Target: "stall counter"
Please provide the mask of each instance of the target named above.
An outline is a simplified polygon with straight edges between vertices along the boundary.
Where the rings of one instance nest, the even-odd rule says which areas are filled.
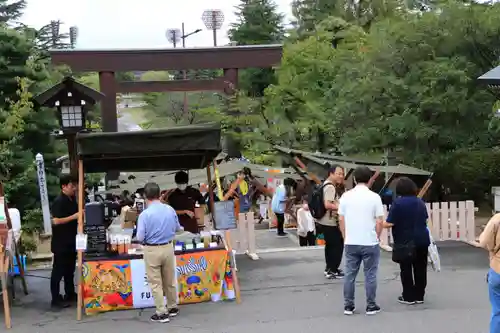
[[[144,261],[142,254],[133,254],[131,255],[101,256],[93,257],[88,255],[84,261],[82,273],[83,277],[83,304],[86,314],[91,314],[116,310],[122,310],[154,307],[154,301],[146,278]],[[206,249],[180,252],[176,252],[176,266],[175,270],[177,279],[178,304],[186,304],[229,299],[234,299],[235,295],[230,265],[230,257],[226,248],[208,248]]]

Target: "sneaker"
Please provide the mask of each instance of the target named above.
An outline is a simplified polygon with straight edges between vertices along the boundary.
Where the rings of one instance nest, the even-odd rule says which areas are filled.
[[[334,273],[334,274],[336,278],[340,278],[340,279],[344,277],[345,275],[343,271],[339,269]]]
[[[402,304],[409,305],[413,305],[417,302],[413,301],[409,301],[404,299],[403,296],[399,296],[397,301]]]
[[[70,307],[70,304],[64,300],[62,296],[57,297],[59,298],[54,299],[51,301],[51,305],[52,309],[57,310],[58,310]]]
[[[369,315],[374,315],[380,312],[381,310],[381,308],[377,305],[370,305],[372,306],[367,306],[366,310],[366,314]]]
[[[76,303],[78,299],[78,297],[76,293],[72,293],[74,294],[65,295],[63,299],[64,299],[65,302],[70,303]]]
[[[277,233],[277,237],[287,237],[288,234],[285,232],[281,232],[283,233]]]
[[[345,306],[344,309],[344,315],[353,315],[355,311],[355,307],[353,306]]]
[[[178,315],[179,313],[179,309],[177,308],[172,308],[168,310],[168,314],[170,317],[174,317]]]
[[[423,304],[424,302],[424,300],[416,300],[415,303],[418,304]]]
[[[163,323],[168,323],[170,321],[169,318],[169,314],[162,314],[160,315],[155,313],[155,314],[151,316],[151,320],[152,322]]]
[[[329,270],[328,270],[324,272],[325,278],[330,279],[334,279],[336,278],[334,273]]]

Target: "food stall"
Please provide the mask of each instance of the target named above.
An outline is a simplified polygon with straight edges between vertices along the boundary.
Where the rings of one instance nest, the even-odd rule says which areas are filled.
[[[82,306],[87,314],[116,310],[153,307],[154,303],[150,289],[147,282],[141,244],[133,244],[130,235],[107,235],[104,227],[89,218],[86,205],[84,224],[83,203],[83,173],[105,172],[111,170],[134,171],[150,171],[206,168],[220,151],[220,126],[213,124],[202,125],[183,126],[170,129],[115,133],[79,133],[76,138],[76,143],[79,161],[79,211],[77,244],[78,256],[78,273],[79,281],[77,318],[80,319]],[[178,299],[178,304],[185,304],[236,298],[239,302],[239,287],[236,273],[230,255],[232,251],[223,234],[216,229],[200,234],[175,239],[176,268]],[[211,178],[209,169],[206,177]]]

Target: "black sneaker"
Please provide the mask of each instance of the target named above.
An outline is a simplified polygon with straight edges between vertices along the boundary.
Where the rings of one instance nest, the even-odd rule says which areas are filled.
[[[64,301],[68,303],[76,303],[78,299],[78,297],[76,293],[72,293],[74,294],[65,295],[64,297]]]
[[[170,317],[174,317],[178,315],[179,313],[179,309],[177,308],[171,308],[170,310],[169,308],[168,314]]]
[[[58,310],[70,307],[70,303],[66,302],[62,296],[60,294],[57,298],[53,299],[52,298],[51,305],[52,309],[57,310]]]
[[[71,307],[70,306],[70,304],[62,300],[52,300],[51,304],[51,308],[54,310],[59,310],[63,309]]]
[[[418,304],[423,304],[424,302],[423,298],[422,300],[416,300],[415,303]]]
[[[163,323],[167,323],[170,321],[169,316],[169,314],[162,314],[160,315],[155,313],[155,314],[151,316],[151,320],[152,322]]]
[[[288,234],[285,232],[281,232],[283,233],[277,233],[277,237],[287,237]]]
[[[336,278],[334,273],[330,270],[328,270],[324,272],[325,278],[330,279],[334,279]]]
[[[369,315],[374,315],[380,312],[381,310],[381,308],[377,305],[370,305],[372,306],[367,306],[366,310],[366,314]]]
[[[355,307],[353,306],[345,306],[344,309],[344,315],[353,315],[355,311]]]
[[[339,269],[334,273],[334,274],[336,278],[340,278],[340,279],[344,277],[345,275],[343,271]]]
[[[403,296],[399,296],[398,298],[398,302],[402,304],[409,305],[413,305],[417,302],[413,301],[410,301],[403,298]]]

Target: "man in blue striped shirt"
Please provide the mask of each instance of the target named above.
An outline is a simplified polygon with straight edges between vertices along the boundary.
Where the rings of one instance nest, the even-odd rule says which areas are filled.
[[[147,183],[144,188],[144,194],[147,201],[147,207],[139,216],[137,230],[137,240],[143,243],[144,247],[144,258],[148,283],[152,291],[155,303],[156,313],[151,317],[151,321],[164,323],[169,322],[169,317],[176,316],[179,312],[176,302],[177,298],[176,290],[175,267],[176,265],[173,241],[177,231],[182,230],[175,210],[170,206],[165,204],[160,201],[160,187],[155,183]],[[164,295],[167,299],[167,306],[165,306]]]

